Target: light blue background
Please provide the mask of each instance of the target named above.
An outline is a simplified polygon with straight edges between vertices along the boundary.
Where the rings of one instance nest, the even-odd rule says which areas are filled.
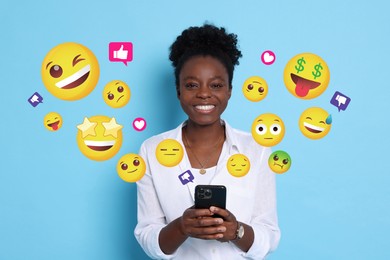
[[[1,124],[0,131],[2,147],[0,170],[0,259],[147,259],[133,236],[136,219],[136,185],[120,180],[115,169],[117,160],[126,153],[137,153],[142,141],[153,135],[175,127],[185,118],[176,99],[172,69],[168,59],[168,47],[179,33],[187,27],[209,21],[238,34],[243,57],[235,72],[233,95],[224,117],[234,127],[249,131],[254,118],[265,112],[274,112],[284,120],[287,130],[284,140],[274,148],[288,151],[293,159],[292,169],[284,175],[277,175],[278,210],[282,237],[279,247],[268,259],[390,259],[388,236],[390,232],[388,147],[390,143],[388,115],[389,111],[390,5],[384,1],[183,1],[177,0],[155,1],[3,1],[0,8],[1,48]],[[78,42],[90,48],[99,59],[101,74],[97,87],[90,95],[80,101],[68,102],[57,99],[44,88],[40,75],[41,63],[47,52],[56,45],[68,41]],[[99,114],[115,117],[124,127],[124,143],[119,153],[112,159],[102,162],[90,161],[79,152],[75,139],[77,128],[84,118]],[[306,101],[295,98],[283,87],[283,69],[289,59],[301,52],[317,53],[326,61],[331,71],[331,80],[328,88],[320,97]],[[333,114],[332,131],[323,139],[314,141],[306,138],[298,130],[297,121],[302,111],[310,106],[320,106]],[[122,79],[130,85],[132,96],[128,105],[120,109],[109,108],[101,98],[104,85],[114,79]],[[248,102],[242,95],[241,86],[245,79],[254,74],[266,79],[270,88],[267,98],[259,103]],[[134,45],[134,61],[126,65],[108,62],[108,44],[113,41],[131,41]],[[43,126],[43,117],[50,111],[60,112],[65,123],[59,132],[49,132]],[[328,102],[336,90],[348,95],[352,100],[347,110],[340,113]],[[277,56],[276,62],[269,67],[261,63],[259,54],[268,49],[273,50]],[[144,117],[149,125],[144,132],[136,132],[131,124],[135,117]],[[44,98],[44,103],[34,108],[26,101],[37,90]]]

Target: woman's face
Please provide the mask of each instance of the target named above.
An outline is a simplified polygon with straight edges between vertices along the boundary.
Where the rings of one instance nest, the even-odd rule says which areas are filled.
[[[209,125],[218,122],[219,124],[220,117],[227,105],[231,94],[231,89],[229,85],[229,79],[227,71],[223,64],[218,60],[210,56],[194,56],[187,61],[183,66],[179,75],[179,88],[178,97],[184,111],[188,116],[190,120],[200,125]]]

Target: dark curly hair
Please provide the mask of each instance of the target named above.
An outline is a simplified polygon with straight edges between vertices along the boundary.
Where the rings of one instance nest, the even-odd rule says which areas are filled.
[[[179,92],[179,75],[183,65],[192,57],[200,55],[205,56],[211,56],[219,60],[224,65],[227,70],[229,78],[229,85],[231,89],[233,76],[234,66],[239,64],[239,58],[243,56],[237,46],[237,35],[232,33],[228,34],[223,27],[219,28],[210,24],[205,24],[201,27],[190,27],[182,32],[182,34],[177,37],[175,41],[170,47],[170,53],[169,58],[172,62],[175,72],[176,88]]]

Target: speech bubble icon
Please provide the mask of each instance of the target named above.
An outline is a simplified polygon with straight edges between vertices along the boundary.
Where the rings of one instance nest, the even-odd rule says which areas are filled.
[[[190,170],[188,170],[184,172],[178,176],[182,184],[185,185],[190,182],[193,182],[194,178],[194,177]]]
[[[339,112],[342,110],[345,111],[345,110],[348,106],[351,100],[350,98],[343,94],[337,91],[336,91],[333,96],[331,100],[330,101],[331,104],[337,107]]]
[[[37,92],[35,92],[32,96],[28,98],[28,102],[34,107],[36,107],[38,104],[43,103],[43,97]]]
[[[131,62],[133,59],[133,44],[130,42],[110,42],[109,45],[109,60],[112,62],[123,62],[127,67],[127,62]]]

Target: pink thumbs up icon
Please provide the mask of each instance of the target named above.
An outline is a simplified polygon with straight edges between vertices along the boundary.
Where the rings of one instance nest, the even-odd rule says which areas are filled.
[[[109,60],[112,62],[123,62],[127,67],[127,62],[128,62],[132,61],[133,57],[133,46],[131,42],[113,42],[109,43]]]

